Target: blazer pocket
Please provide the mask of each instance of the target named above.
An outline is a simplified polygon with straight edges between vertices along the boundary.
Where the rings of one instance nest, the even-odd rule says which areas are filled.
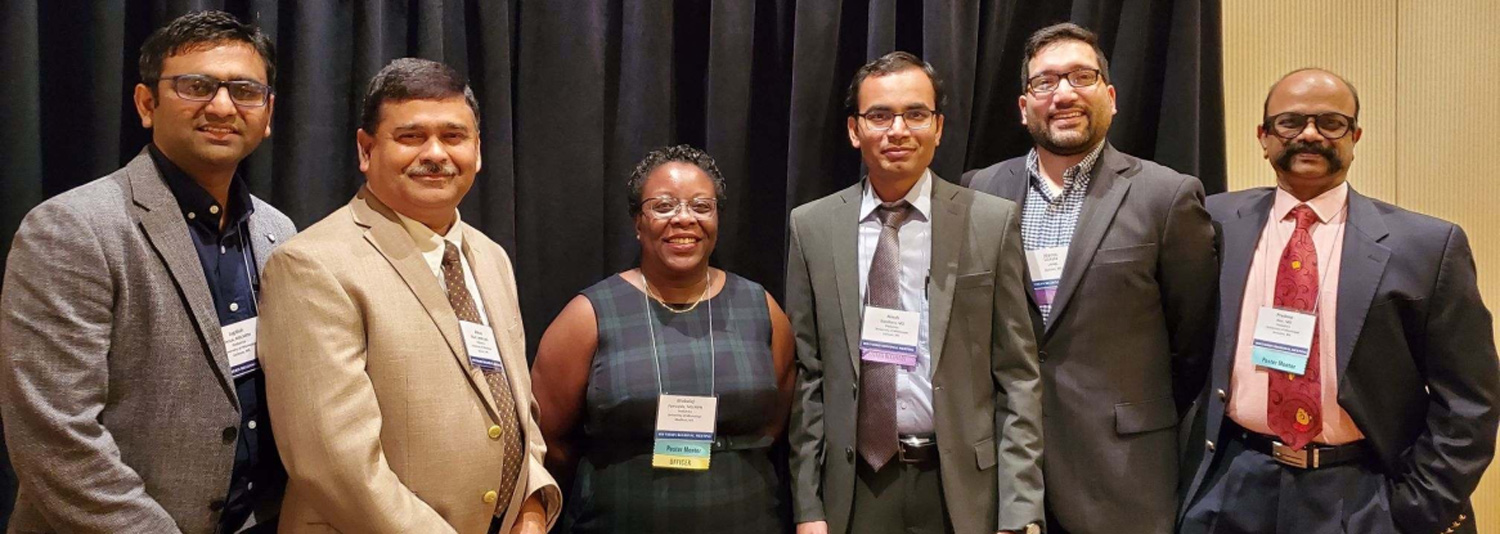
[[[990,286],[994,286],[994,280],[993,271],[984,271],[982,272],[959,275],[955,282],[955,288],[960,289],[972,287]]]
[[[1143,261],[1148,261],[1156,256],[1157,246],[1154,242],[1140,245],[1102,249],[1097,250],[1092,261],[1093,265],[1100,265],[1124,263]]]
[[[996,455],[997,453],[993,436],[982,440],[973,446],[976,458],[976,462],[978,470],[985,470],[993,467],[997,465]]]
[[[1178,416],[1174,401],[1170,396],[1145,401],[1121,403],[1115,405],[1116,429],[1118,435],[1127,435],[1169,428],[1177,424]]]

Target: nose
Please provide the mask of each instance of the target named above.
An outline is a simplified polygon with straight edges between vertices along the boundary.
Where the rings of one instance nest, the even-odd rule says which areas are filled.
[[[444,162],[448,161],[449,157],[444,144],[439,136],[430,136],[422,148],[419,157],[422,161]]]
[[[1058,86],[1052,93],[1052,97],[1054,104],[1058,103],[1067,104],[1077,100],[1079,95],[1071,83],[1065,78],[1059,81]]]
[[[668,220],[673,226],[688,226],[697,223],[697,218],[691,211],[687,203],[683,202],[678,204],[672,215]]]
[[[1327,138],[1323,136],[1316,126],[1316,117],[1308,117],[1305,121],[1294,140],[1299,140],[1309,144],[1317,144],[1327,141]]]
[[[230,96],[228,87],[219,87],[213,96],[206,105],[205,112],[217,116],[229,116],[236,113],[236,107]]]
[[[893,119],[890,127],[886,132],[887,137],[902,138],[909,136],[911,131],[903,115],[897,114]]]

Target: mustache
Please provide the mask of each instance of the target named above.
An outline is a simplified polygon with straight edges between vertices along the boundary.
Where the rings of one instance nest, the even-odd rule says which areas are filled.
[[[449,162],[440,163],[433,161],[421,161],[409,166],[404,170],[404,174],[409,175],[434,176],[456,176],[459,171],[456,165]]]
[[[1308,154],[1320,156],[1329,164],[1328,174],[1334,174],[1341,170],[1344,165],[1337,152],[1331,147],[1299,141],[1292,141],[1287,144],[1285,149],[1275,161],[1279,169],[1288,170],[1294,157],[1300,154]]]

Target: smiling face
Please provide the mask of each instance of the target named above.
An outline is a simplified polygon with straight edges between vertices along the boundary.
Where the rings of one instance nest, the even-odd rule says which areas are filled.
[[[1089,151],[1106,136],[1116,110],[1114,87],[1101,79],[1098,83],[1084,87],[1074,87],[1066,80],[1060,81],[1056,90],[1039,96],[1024,91],[1018,102],[1023,122],[1039,149],[1058,155],[1075,155]],[[1063,75],[1080,68],[1101,69],[1100,63],[1091,45],[1082,41],[1062,40],[1042,48],[1028,63],[1028,77],[1046,74]]]
[[[1353,148],[1363,134],[1357,126],[1338,139],[1330,140],[1319,132],[1314,121],[1307,121],[1300,132],[1290,140],[1281,138],[1266,130],[1264,124],[1257,127],[1257,135],[1265,158],[1271,162],[1282,188],[1301,198],[1306,194],[1309,199],[1344,182],[1354,157]],[[1353,93],[1335,76],[1319,70],[1306,70],[1289,75],[1273,88],[1267,100],[1265,111],[1267,118],[1290,112],[1312,115],[1334,112],[1353,117],[1358,112]]]
[[[865,120],[857,116],[849,117],[846,124],[851,145],[860,150],[871,180],[898,182],[917,179],[930,165],[941,140],[944,117],[939,114],[932,118],[930,126],[917,130],[910,129],[903,119],[898,119],[886,130],[882,131],[869,127]],[[857,111],[862,114],[878,110],[888,111],[898,115],[910,110],[919,109],[937,111],[935,91],[931,81],[923,70],[913,67],[885,75],[872,75],[861,82],[858,91]]]
[[[230,42],[219,45],[212,45],[165,58],[162,64],[161,79],[152,88],[144,84],[136,85],[134,101],[143,126],[152,130],[152,142],[168,159],[191,175],[200,176],[233,172],[239,162],[255,150],[264,138],[270,136],[274,94],[264,106],[247,107],[237,106],[231,101],[228,88],[221,86],[209,102],[184,100],[174,90],[168,78],[191,74],[206,75],[223,81],[244,80],[267,84],[267,68],[260,54],[247,43]]]
[[[718,216],[717,209],[705,217],[696,216],[686,205],[667,218],[658,218],[648,210],[643,210],[635,219],[637,235],[641,246],[641,266],[643,271],[654,272],[667,271],[678,275],[701,274],[706,267],[716,244]],[[695,165],[681,162],[668,162],[649,172],[643,186],[640,200],[647,201],[658,198],[669,197],[684,201],[716,198],[714,183],[706,173]]]
[[[480,145],[476,118],[463,96],[438,100],[387,101],[381,105],[379,121],[374,132],[357,131],[361,171],[365,173],[369,189],[380,201],[399,213],[440,231],[452,223],[459,203],[473,184],[475,175],[481,168]]]

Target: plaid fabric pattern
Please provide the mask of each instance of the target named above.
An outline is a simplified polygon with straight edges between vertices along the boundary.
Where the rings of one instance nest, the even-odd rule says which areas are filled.
[[[1023,246],[1026,251],[1070,246],[1086,197],[1093,169],[1105,144],[1100,144],[1079,163],[1063,172],[1063,187],[1061,193],[1055,196],[1039,170],[1039,154],[1034,148],[1028,153],[1026,161],[1029,187],[1022,209]],[[1049,319],[1051,305],[1038,303],[1043,320]]]
[[[771,460],[768,439],[765,447],[713,451],[709,471],[683,471],[652,468],[651,462],[658,394],[650,327],[660,356],[663,391],[672,395],[710,395],[709,309],[712,305],[716,366],[714,392],[718,396],[716,437],[751,439],[761,436],[776,416],[777,393],[771,348],[771,324],[762,286],[729,273],[721,293],[689,312],[675,315],[651,300],[620,276],[613,276],[583,291],[595,310],[598,338],[585,399],[582,431],[574,443],[580,460],[558,532],[641,533],[702,532],[748,533],[785,532],[790,526],[782,480]]]

